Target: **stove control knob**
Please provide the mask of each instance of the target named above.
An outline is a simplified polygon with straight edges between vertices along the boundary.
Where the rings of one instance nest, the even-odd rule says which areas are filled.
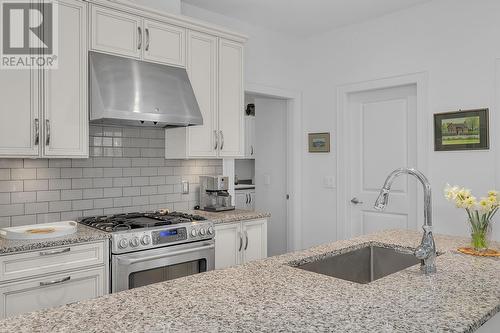
[[[191,235],[192,237],[196,237],[197,236],[197,232],[196,229],[192,229],[191,231]]]
[[[200,227],[199,234],[200,236],[204,236],[206,233],[205,229],[202,227],[201,229]]]
[[[214,230],[213,227],[210,227],[207,229],[208,235],[213,235],[214,234]]]
[[[118,244],[118,247],[122,249],[126,248],[128,246],[128,242],[127,239],[121,239]]]
[[[137,237],[134,238],[130,240],[130,245],[131,247],[135,247],[139,246],[139,238]]]
[[[144,235],[141,239],[141,244],[144,245],[148,245],[150,242],[150,236],[148,235]]]

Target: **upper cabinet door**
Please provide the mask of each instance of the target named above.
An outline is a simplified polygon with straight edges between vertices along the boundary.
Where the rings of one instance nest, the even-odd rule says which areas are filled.
[[[243,103],[243,46],[242,44],[220,38],[219,43],[219,120],[220,150],[219,155],[222,157],[244,157],[244,126]]]
[[[255,159],[255,117],[253,116],[246,116],[244,117],[245,121],[245,157],[253,159],[254,157]]]
[[[44,134],[42,145],[44,149],[44,155],[48,157],[64,156],[69,157],[88,157],[88,123],[87,88],[87,18],[86,3],[74,0],[59,0],[59,29],[58,33],[59,43],[58,68],[44,70],[45,82],[44,90],[45,94],[44,113],[45,117],[43,122]]]
[[[188,128],[187,138],[188,142],[187,148],[189,157],[217,157],[217,135],[217,67],[218,63],[217,59],[217,45],[218,41],[217,37],[201,33],[190,31],[188,34],[188,52],[187,71],[197,99],[203,118],[203,125]]]
[[[148,20],[144,20],[144,34],[143,39],[144,59],[157,62],[178,66],[185,67],[186,63],[186,50],[186,29],[167,24]]]
[[[103,51],[136,58],[141,58],[142,51],[144,47],[145,36],[142,27],[142,18],[98,6],[92,6],[91,39],[91,46],[93,50]]]
[[[0,76],[0,157],[33,157],[39,154],[40,129],[39,104],[38,106],[40,84],[39,86],[39,71],[35,70],[24,69],[22,70],[2,70]]]

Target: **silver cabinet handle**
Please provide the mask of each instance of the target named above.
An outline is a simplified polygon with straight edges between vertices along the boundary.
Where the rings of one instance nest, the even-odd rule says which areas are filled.
[[[252,196],[253,195],[249,194],[249,203],[252,203]]]
[[[248,193],[246,193],[246,204],[250,203],[247,201],[249,200],[248,197]]]
[[[39,145],[39,120],[37,117],[34,122],[34,130],[35,136],[34,141],[34,145]]]
[[[251,155],[255,154],[254,153],[254,149],[252,144],[251,146]]]
[[[147,28],[145,29],[146,37],[146,42],[145,51],[148,51],[149,50],[150,40],[150,36],[149,29]]]
[[[50,144],[50,137],[51,133],[50,132],[50,120],[48,119],[46,119],[46,146],[49,146]]]
[[[246,251],[248,247],[249,239],[248,240],[248,235],[247,231],[244,232],[246,240],[246,241],[244,249]]]
[[[214,150],[217,150],[218,148],[218,137],[217,132],[218,131],[214,130],[215,144]]]
[[[70,248],[64,248],[64,249],[48,251],[39,252],[39,255],[42,256],[52,255],[66,253],[66,252],[70,252]]]
[[[363,204],[363,201],[361,201],[357,198],[355,197],[351,199],[351,203],[358,205],[359,204]]]
[[[142,46],[142,32],[141,27],[138,27],[138,44],[137,48],[140,50]]]
[[[72,278],[69,276],[64,278],[56,280],[55,280],[44,282],[39,282],[40,286],[47,286],[62,283],[70,280]]]
[[[218,131],[220,132],[221,140],[221,144],[220,149],[223,150],[224,146],[224,138],[223,131]]]
[[[241,233],[237,233],[239,234],[240,241],[239,245],[239,249],[238,252],[241,252],[243,244],[243,241]]]

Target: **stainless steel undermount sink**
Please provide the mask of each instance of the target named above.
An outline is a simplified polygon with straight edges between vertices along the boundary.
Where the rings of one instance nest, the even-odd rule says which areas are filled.
[[[412,253],[403,253],[393,249],[370,245],[352,251],[296,266],[297,268],[330,276],[358,283],[365,284],[384,277],[420,263],[420,261]]]

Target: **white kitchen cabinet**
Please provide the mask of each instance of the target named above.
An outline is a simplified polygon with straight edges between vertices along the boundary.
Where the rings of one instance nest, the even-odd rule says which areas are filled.
[[[217,108],[217,93],[218,38],[214,36],[189,30],[187,41],[187,72],[195,94],[203,119],[203,125],[177,128],[173,128],[166,130],[166,154],[167,158],[210,157],[215,158],[218,154],[218,146],[217,142],[218,128],[217,121],[218,117]]]
[[[247,220],[235,223],[219,224],[215,226],[215,268],[220,269],[246,263],[253,260],[264,259],[267,255],[267,219],[257,219],[253,220]]]
[[[92,6],[91,43],[92,49],[136,58],[140,58],[142,53],[142,19],[137,16],[128,14],[118,11],[98,6]]]
[[[84,158],[88,157],[88,119],[87,96],[87,3],[75,0],[58,0],[58,67],[53,69],[27,70],[5,70],[0,77],[0,99],[2,103],[0,115],[0,157],[61,157]]]
[[[166,129],[166,151],[165,155],[167,159],[240,157],[244,157],[244,145],[243,92],[243,44],[229,41],[199,32],[189,31],[187,41],[187,69],[204,121],[203,125],[180,128]]]
[[[236,209],[251,210],[255,210],[255,190],[253,189],[249,189],[247,190],[236,190],[235,192],[235,196],[236,198],[235,203]]]
[[[218,93],[219,113],[220,157],[240,157],[244,156],[244,116],[242,111],[244,102],[243,77],[243,44],[231,41],[221,38],[219,41],[219,89]]]
[[[44,119],[43,123],[44,131],[43,149],[42,153],[44,157],[88,157],[88,130],[89,126],[87,96],[87,11],[86,4],[80,1],[72,0],[58,0],[58,15],[59,37],[58,58],[58,69],[44,69],[44,83],[43,88],[44,102],[43,109]]]
[[[108,262],[109,250],[109,242],[104,241],[64,246],[60,247],[41,249],[34,251],[9,254],[0,256],[0,318],[70,303],[100,296],[109,293],[109,266]]]
[[[40,71],[27,69],[25,70],[2,70],[0,77],[0,99],[1,103],[0,110],[0,156],[5,157],[35,157],[39,155],[40,129],[40,120],[39,97],[40,87],[38,78]]]
[[[146,19],[138,15],[132,15],[116,10],[102,7],[96,5],[92,5],[91,46],[93,50],[154,62],[183,67],[185,67],[186,51],[186,29],[181,27],[153,20]]]
[[[241,236],[241,223],[234,223],[230,224],[215,225],[216,234],[215,259],[215,269],[230,267],[241,263],[241,251],[243,244],[242,245],[243,240]]]
[[[144,60],[146,60],[184,67],[185,66],[186,42],[186,29],[150,20],[144,20]]]
[[[255,150],[255,143],[256,139],[255,132],[255,117],[253,116],[245,116],[245,157],[250,159],[254,159],[256,151]]]
[[[104,288],[106,275],[104,265],[102,267],[71,272],[55,274],[28,280],[0,285],[0,317],[4,318],[24,313],[54,307],[101,296],[105,294]]]
[[[267,224],[266,220],[260,219],[256,220],[249,220],[242,224],[242,231],[245,239],[245,243],[243,247],[242,256],[244,263],[255,260],[261,259],[267,257]]]

